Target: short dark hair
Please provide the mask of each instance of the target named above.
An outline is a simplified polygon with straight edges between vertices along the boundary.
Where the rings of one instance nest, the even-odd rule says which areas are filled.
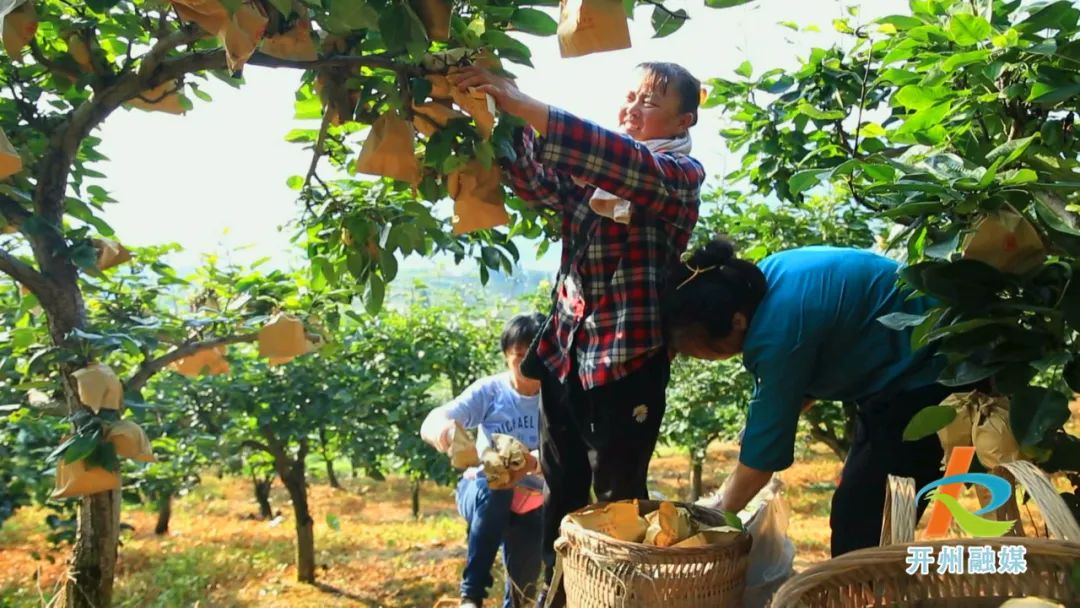
[[[767,290],[767,281],[760,269],[754,263],[736,258],[734,245],[726,237],[718,235],[711,241],[688,256],[686,262],[679,262],[670,270],[663,305],[664,330],[670,340],[673,330],[697,326],[702,328],[710,338],[724,338],[732,331],[732,319],[735,313],[742,312],[750,321]]]
[[[652,84],[662,92],[666,92],[668,86],[673,85],[680,101],[680,112],[692,114],[692,126],[698,122],[698,112],[702,89],[701,82],[685,68],[678,64],[667,62],[646,62],[638,65],[639,69],[645,70],[651,77]]]
[[[518,315],[509,320],[504,327],[500,339],[501,352],[505,353],[518,346],[530,346],[543,324],[545,317],[538,313]]]

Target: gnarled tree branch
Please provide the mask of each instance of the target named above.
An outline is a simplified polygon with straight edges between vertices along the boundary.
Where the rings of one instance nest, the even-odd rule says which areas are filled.
[[[52,286],[43,275],[21,260],[6,250],[0,248],[0,271],[10,276],[31,291],[40,301],[44,301],[52,292]]]
[[[253,342],[258,339],[258,333],[249,333],[226,336],[198,342],[188,343],[178,347],[159,357],[143,362],[136,373],[124,384],[128,391],[140,391],[152,376],[172,363],[203,350],[231,344]]]

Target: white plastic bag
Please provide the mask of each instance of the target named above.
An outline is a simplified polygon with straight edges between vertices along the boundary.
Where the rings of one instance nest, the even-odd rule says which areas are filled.
[[[747,531],[752,536],[752,544],[749,556],[743,607],[748,608],[767,608],[772,597],[782,584],[793,575],[795,548],[787,533],[790,517],[790,508],[782,494],[783,482],[775,475],[771,480],[739,515]],[[727,480],[714,495],[700,500],[698,504],[711,508],[718,508],[727,485]]]

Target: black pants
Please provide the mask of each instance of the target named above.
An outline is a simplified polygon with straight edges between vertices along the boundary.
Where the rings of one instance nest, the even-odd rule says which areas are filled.
[[[541,381],[541,464],[546,483],[543,523],[543,549],[546,581],[550,583],[554,565],[554,542],[558,536],[560,523],[565,515],[590,504],[590,488],[594,490],[598,501],[611,501],[636,498],[647,499],[647,473],[666,407],[665,392],[669,380],[670,360],[661,353],[630,375],[613,383],[585,391],[578,379],[576,365],[564,384],[547,374]],[[557,597],[554,605],[562,605],[562,599]]]
[[[833,496],[830,520],[831,532],[831,552],[833,557],[861,548],[877,546],[880,541],[888,474],[914,478],[917,489],[941,477],[942,448],[936,434],[911,443],[902,439],[903,431],[916,412],[928,406],[937,405],[951,393],[971,390],[975,387],[951,388],[940,385],[932,385],[924,388],[871,398],[859,403],[854,439],[843,468],[840,484]],[[917,518],[921,516],[926,507],[924,500],[917,508]]]

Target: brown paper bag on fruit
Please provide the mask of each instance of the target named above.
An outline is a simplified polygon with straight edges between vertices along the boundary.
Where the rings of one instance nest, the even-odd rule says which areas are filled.
[[[65,33],[64,38],[68,47],[68,53],[80,68],[85,72],[90,73],[94,73],[94,68],[90,48],[81,37],[78,31],[74,30]]]
[[[51,495],[51,499],[86,496],[112,490],[118,490],[121,485],[120,477],[117,473],[98,467],[87,467],[85,461],[81,460],[68,464],[61,459],[57,465],[55,490]]]
[[[493,447],[502,459],[507,469],[513,472],[521,470],[527,463],[529,450],[521,441],[512,436],[504,434],[494,433],[492,436]]]
[[[415,184],[418,180],[420,167],[415,152],[415,132],[411,124],[399,117],[392,111],[379,117],[373,124],[356,162],[356,171],[366,174],[389,177],[399,181]]]
[[[92,239],[91,243],[98,251],[98,258],[97,265],[98,269],[102,271],[124,264],[132,259],[131,253],[118,242],[105,239]]]
[[[1009,401],[1007,397],[982,395],[973,416],[973,424],[971,432],[977,458],[983,466],[990,470],[999,465],[1015,461],[1020,458],[1019,446],[1009,424]]]
[[[18,152],[10,142],[1,128],[0,130],[0,179],[4,179],[22,171],[22,160]]]
[[[648,525],[645,519],[640,517],[637,501],[626,501],[607,504],[603,506],[591,506],[567,515],[566,518],[585,529],[601,533],[623,541],[639,543],[645,538]]]
[[[119,410],[123,401],[123,390],[121,382],[113,370],[102,363],[94,363],[72,373],[72,377],[75,379],[80,401],[96,413],[102,409]]]
[[[126,458],[145,463],[156,462],[149,440],[144,430],[136,423],[126,420],[123,420],[110,424],[104,439],[114,445],[118,457]]]
[[[465,469],[480,464],[480,460],[476,448],[475,441],[460,423],[455,422],[455,426],[452,432],[449,454],[452,466],[458,469]]]
[[[423,24],[429,38],[433,41],[445,42],[449,40],[450,33],[451,7],[449,0],[412,0],[411,6]]]
[[[217,34],[223,30],[229,20],[229,13],[219,0],[170,0],[177,13],[182,20],[198,24],[201,28],[209,34]]]
[[[509,487],[512,474],[502,457],[495,449],[486,448],[480,458],[484,475],[490,488],[495,489],[505,489]]]
[[[938,437],[943,449],[942,467],[946,466],[953,447],[973,446],[972,439],[973,417],[976,410],[976,406],[980,393],[973,392],[971,393],[959,393],[950,395],[939,405],[954,408],[958,414],[951,423],[938,431]]]
[[[504,195],[499,168],[494,164],[489,168],[484,168],[480,162],[473,160],[461,168],[451,173],[448,178],[448,191],[454,202],[453,234],[457,235],[477,230],[492,228],[509,222],[509,217],[504,207]]]
[[[414,128],[425,137],[429,138],[440,129],[444,127],[452,120],[460,118],[467,118],[465,115],[455,110],[447,104],[438,102],[429,102],[421,104],[413,104],[414,115],[413,122]]]
[[[12,61],[21,60],[23,50],[35,36],[38,25],[38,20],[33,0],[26,0],[3,19],[2,40],[6,53]]]
[[[431,84],[431,89],[430,96],[434,99],[452,99],[452,86],[446,76],[438,74],[430,74],[425,77]]]
[[[643,543],[662,547],[669,547],[691,536],[693,531],[693,525],[689,512],[685,509],[676,507],[672,502],[661,502],[658,509],[646,515],[645,519],[649,524]]]
[[[268,23],[268,19],[259,6],[252,3],[245,3],[238,8],[225,25],[224,29],[218,32],[218,37],[222,45],[226,50],[226,58],[228,67],[231,72],[238,72],[254,53],[263,37]]]
[[[180,94],[181,85],[175,81],[167,81],[155,87],[142,92],[136,97],[124,103],[125,107],[133,107],[145,111],[155,111],[178,115],[184,114],[186,110],[183,105]]]
[[[230,369],[227,361],[224,357],[226,351],[224,345],[212,348],[204,349],[176,361],[170,366],[173,370],[186,377],[193,378],[203,374],[216,375],[227,373]]]
[[[302,321],[291,315],[284,313],[278,313],[259,331],[258,338],[260,356],[279,359],[286,358],[291,359],[308,352],[308,343]]]
[[[576,57],[599,52],[629,48],[631,45],[626,13],[621,0],[561,0],[560,20],[557,32],[562,57]]]
[[[281,34],[263,39],[260,50],[267,55],[281,59],[299,61],[315,61],[318,57],[318,49],[312,35],[311,22],[305,18],[300,18],[291,29]]]
[[[494,128],[495,120],[495,107],[493,99],[488,95],[474,89],[464,93],[456,87],[451,87],[451,93],[454,103],[473,119],[481,136],[486,139],[490,138]]]
[[[1047,250],[1038,231],[1027,219],[1010,207],[1005,207],[998,211],[987,213],[975,226],[974,230],[965,240],[962,257],[981,261],[1007,273],[1023,274],[1042,264],[1046,257]]]

